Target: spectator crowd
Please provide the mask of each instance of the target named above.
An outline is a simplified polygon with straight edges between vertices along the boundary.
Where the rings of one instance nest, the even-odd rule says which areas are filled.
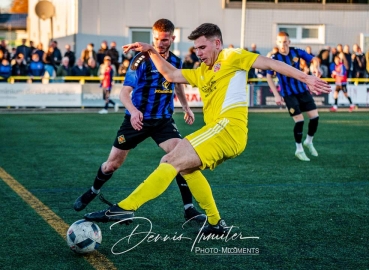
[[[31,40],[27,46],[27,39],[22,39],[22,45],[9,50],[5,40],[0,40],[0,76],[2,81],[6,81],[11,76],[47,77],[52,79],[56,77],[75,76],[94,76],[102,77],[106,67],[106,56],[108,56],[113,70],[113,76],[124,76],[134,56],[132,52],[125,54],[123,51],[119,52],[116,47],[118,45],[113,40],[109,46],[107,41],[103,41],[100,45],[100,48],[96,51],[93,43],[89,43],[79,56],[71,50],[71,46],[67,43],[63,55],[56,40],[51,41],[46,51],[43,50],[43,44],[39,43],[36,48]],[[320,65],[322,78],[331,78],[336,65],[335,58],[339,57],[340,61],[344,66],[347,72],[347,78],[369,78],[369,49],[365,54],[361,49],[359,45],[354,44],[351,51],[349,45],[343,45],[339,44],[335,47],[327,47],[314,54],[309,45],[305,49],[307,52],[317,57],[320,61]],[[187,54],[183,57],[183,68],[197,68],[200,62],[196,55],[195,47],[190,47]],[[252,69],[249,73],[249,78],[262,78],[266,77],[266,71]],[[311,74],[310,64],[300,60],[300,69],[307,74]],[[260,54],[255,43],[252,43],[250,51]],[[278,50],[275,46],[266,56],[270,57]],[[233,47],[232,43],[229,48]]]
[[[57,77],[76,76],[95,76],[103,77],[107,63],[107,58],[110,61],[113,72],[113,76],[124,76],[134,55],[131,53],[126,54],[122,52],[121,56],[116,47],[116,42],[111,42],[109,47],[107,41],[103,41],[98,51],[94,50],[94,43],[89,43],[79,56],[71,50],[71,46],[67,44],[63,55],[56,40],[51,41],[46,51],[43,50],[43,44],[39,43],[35,48],[34,44],[31,40],[27,46],[27,39],[22,39],[22,44],[15,48],[9,50],[5,40],[0,40],[0,73],[1,81],[6,81],[11,76],[28,76],[34,81],[40,81],[40,79],[33,80],[34,77],[46,77],[52,79]],[[17,79],[14,81],[21,81]]]

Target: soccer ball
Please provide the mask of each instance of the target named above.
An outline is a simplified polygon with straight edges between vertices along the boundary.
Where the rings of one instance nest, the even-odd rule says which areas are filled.
[[[69,228],[67,232],[67,243],[71,250],[77,253],[88,253],[93,251],[97,249],[100,245],[102,240],[102,236],[100,228],[94,223],[83,219],[84,220],[79,220],[73,223]]]

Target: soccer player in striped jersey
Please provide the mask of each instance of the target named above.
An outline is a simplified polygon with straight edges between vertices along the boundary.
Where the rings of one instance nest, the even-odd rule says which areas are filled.
[[[99,168],[92,187],[90,188],[75,201],[74,208],[77,212],[83,210],[98,194],[102,186],[111,178],[113,174],[124,162],[130,150],[135,148],[139,144],[146,139],[150,137],[155,141],[158,146],[168,153],[177,145],[182,138],[172,117],[174,109],[173,98],[176,93],[185,113],[184,119],[187,124],[192,124],[194,121],[194,115],[192,111],[189,107],[185,95],[183,85],[172,83],[164,78],[159,72],[147,53],[139,53],[133,60],[126,74],[122,90],[121,89],[120,98],[126,109],[126,114],[123,123],[118,131],[108,159]],[[154,48],[163,59],[171,65],[177,68],[181,68],[182,63],[180,58],[176,56],[169,50],[175,38],[174,33],[175,28],[172,22],[166,19],[160,19],[153,24],[153,40]],[[192,202],[192,195],[188,187],[186,182],[180,174],[175,176],[181,193],[184,206],[184,216],[186,220],[194,220],[202,223],[206,217],[196,210]]]
[[[248,109],[246,89],[248,71],[253,68],[266,70],[270,69],[293,78],[306,82],[312,91],[331,92],[330,86],[325,82],[314,76],[310,76],[284,63],[241,49],[230,48],[224,49],[221,31],[218,26],[210,23],[203,23],[190,34],[189,39],[194,41],[194,47],[202,64],[196,69],[179,69],[167,63],[151,45],[138,42],[124,46],[126,52],[131,49],[138,51],[148,52],[158,70],[168,81],[180,83],[188,83],[199,88],[200,94],[203,101],[203,109],[205,126],[189,135],[179,142],[173,150],[164,156],[156,170],[125,199],[105,210],[90,213],[85,215],[85,219],[97,222],[125,222],[134,218],[134,213],[139,207],[163,193],[177,174],[181,173],[185,179],[194,197],[198,201],[201,208],[205,210],[207,217],[207,223],[202,226],[200,233],[204,234],[224,235],[231,229],[220,216],[208,182],[201,172],[201,170],[214,168],[228,159],[235,158],[243,152],[246,146],[248,129],[247,130]]]
[[[305,83],[292,77],[277,72],[278,81],[280,86],[280,91],[279,93],[273,81],[272,76],[274,72],[273,70],[268,70],[267,75],[267,81],[275,97],[275,101],[277,105],[281,105],[284,100],[290,115],[293,119],[295,123],[293,132],[296,146],[295,156],[302,161],[311,161],[306,155],[303,146],[303,145],[308,148],[312,156],[318,156],[318,153],[313,145],[313,139],[314,135],[317,130],[319,117],[317,108],[313,98],[308,88]],[[282,31],[278,34],[276,43],[278,48],[278,52],[272,55],[272,59],[283,62],[296,69],[300,69],[300,58],[311,64],[314,76],[320,76],[319,67],[319,60],[305,51],[294,47],[290,47],[290,41],[288,33]],[[302,112],[306,112],[310,120],[309,120],[307,136],[302,145],[304,119]]]

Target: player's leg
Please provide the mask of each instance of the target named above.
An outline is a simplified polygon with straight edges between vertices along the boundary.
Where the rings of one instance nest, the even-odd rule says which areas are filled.
[[[318,153],[315,148],[313,144],[313,138],[317,130],[319,121],[319,116],[317,108],[313,98],[310,93],[306,93],[301,100],[301,104],[302,110],[306,112],[309,118],[309,120],[307,136],[304,142],[304,146],[308,148],[312,156],[318,156]]]
[[[304,118],[300,109],[299,102],[298,98],[296,96],[292,95],[290,96],[285,96],[284,99],[286,105],[288,109],[289,115],[293,118],[294,122],[293,134],[294,136],[296,148],[295,155],[297,158],[303,161],[310,161],[310,160],[306,155],[303,148],[302,144],[303,130],[304,122]]]
[[[342,90],[344,94],[344,95],[348,100],[350,105],[349,110],[349,112],[352,112],[353,111],[355,107],[352,103],[351,97],[348,95],[347,86],[348,85],[342,85]]]
[[[108,107],[109,95],[109,91],[107,89],[103,88],[103,99],[105,103],[104,108],[98,112],[100,113],[98,114],[107,114],[108,112]]]
[[[330,109],[331,112],[335,112],[337,111],[338,101],[338,96],[340,89],[341,91],[341,87],[340,85],[336,85],[335,92],[334,90],[333,96],[334,100],[334,104]]]
[[[164,122],[158,126],[157,131],[152,134],[153,139],[167,154],[174,149],[176,145],[180,142],[182,138],[177,128],[173,119],[169,119]],[[197,211],[193,204],[192,194],[185,180],[181,174],[177,174],[176,181],[180,191],[184,207],[184,216],[186,220],[194,220],[200,223],[204,223],[206,216]]]
[[[79,197],[76,200],[74,204],[74,208],[76,211],[80,211],[84,209],[100,192],[101,187],[112,177],[114,171],[118,169],[122,165],[126,158],[128,154],[129,150],[122,150],[117,148],[113,146],[111,150],[107,161],[104,162],[99,168],[95,177],[92,187]]]
[[[243,151],[246,145],[247,136],[245,131],[237,126],[234,128],[235,132],[226,131],[226,127],[228,119],[223,119],[218,122],[213,123],[211,127],[207,126],[189,136],[191,143],[186,139],[180,141],[173,151],[163,157],[158,168],[125,199],[116,205],[107,210],[86,214],[85,219],[99,222],[116,221],[120,221],[129,216],[142,205],[148,201],[155,198],[164,192],[178,172],[182,171],[188,174],[195,171],[199,168],[214,168],[224,160],[235,157]],[[210,186],[206,187],[207,183],[206,179],[200,174],[192,176],[197,180],[188,182],[190,189],[202,208],[204,206],[207,215],[211,217],[210,224],[210,228],[214,229],[213,233],[225,233],[222,231],[215,231],[218,226],[226,230],[225,222],[221,220],[213,198],[211,192]],[[202,147],[207,151],[197,152]],[[238,134],[238,139],[235,135]]]
[[[139,131],[134,130],[131,124],[129,116],[125,116],[124,120],[120,128],[117,133],[111,150],[107,161],[104,162],[99,168],[94,180],[93,186],[87,190],[84,194],[77,198],[74,204],[74,208],[76,211],[80,211],[84,209],[98,194],[101,188],[112,176],[114,171],[116,171],[124,162],[128,154],[129,150],[134,148],[149,136],[146,127]]]

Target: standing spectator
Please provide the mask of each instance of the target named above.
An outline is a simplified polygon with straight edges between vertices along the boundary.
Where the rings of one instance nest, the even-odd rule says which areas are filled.
[[[98,72],[99,68],[98,69],[96,61],[92,58],[91,57],[88,61],[88,63],[87,67],[90,73],[90,77],[91,76],[95,77],[98,76]]]
[[[32,56],[32,60],[28,67],[28,76],[35,77],[43,77],[45,73],[45,68],[44,64],[40,61],[38,54],[34,53]],[[40,80],[36,79],[38,80],[32,80],[35,82],[39,82]]]
[[[56,74],[57,77],[60,77],[71,76],[71,69],[69,65],[70,59],[69,61],[69,57],[65,56],[62,58],[62,62],[61,64],[58,68]]]
[[[100,65],[104,62],[104,58],[106,55],[108,51],[108,45],[107,41],[103,40],[105,41],[102,41],[101,46],[98,51],[97,54],[97,61],[98,65]]]
[[[27,76],[27,66],[24,64],[22,54],[20,54],[16,57],[14,65],[12,67],[12,76]]]
[[[19,53],[21,53],[23,54],[26,61],[28,64],[31,60],[31,50],[26,44],[26,39],[22,39],[22,45],[18,46],[16,49],[15,57],[16,55],[17,57]]]
[[[51,63],[54,67],[55,71],[57,68],[60,64],[62,59],[62,55],[61,52],[57,46],[58,45],[57,41],[53,40],[51,43],[52,46],[54,50],[53,49],[52,57],[53,61]]]
[[[330,61],[330,57],[331,47],[328,46],[320,51],[317,57],[319,58],[320,62],[320,67],[322,71],[322,77],[325,78],[329,77],[330,76],[329,71]]]
[[[101,85],[103,92],[103,99],[105,100],[105,104],[104,109],[100,110],[98,114],[107,114],[108,112],[108,107],[111,103],[114,107],[116,113],[119,109],[119,106],[114,101],[110,99],[110,93],[112,86],[112,81],[115,74],[114,75],[114,70],[113,70],[110,57],[108,55],[104,57],[104,69],[102,70],[102,74],[101,79],[102,77]]]
[[[32,54],[35,52],[36,48],[34,45],[34,42],[33,41],[29,41],[30,46],[29,46],[31,51],[31,55]],[[40,59],[42,59],[41,57]]]
[[[44,57],[44,53],[45,53],[43,50],[43,44],[41,43],[39,43],[34,51],[35,54],[36,52],[39,56],[39,60],[40,58],[43,62]]]
[[[306,46],[305,51],[309,54],[313,56],[315,56],[312,52],[312,50],[310,46]]]
[[[197,68],[200,64],[200,61],[196,54],[196,48],[195,50],[194,46],[191,46],[189,49],[190,54],[191,58],[194,63],[193,68]]]
[[[192,59],[190,54],[189,53],[185,55],[184,60],[182,64],[182,69],[192,69],[194,67],[194,63]]]
[[[110,49],[108,50],[106,55],[110,57],[111,59],[111,66],[112,64],[115,68],[115,71],[118,70],[119,66],[119,53],[116,48],[116,43],[114,40],[110,45]],[[105,62],[105,57],[104,60]]]
[[[1,50],[3,54],[2,59],[6,59],[10,62],[12,58],[11,55],[11,54],[7,48],[6,42],[5,40],[1,40],[0,45],[0,52]]]
[[[260,54],[260,53],[257,49],[257,45],[254,43],[252,43],[251,46],[251,52],[258,54]]]
[[[351,56],[350,49],[349,45],[345,44],[343,48],[343,54],[345,67],[347,71],[347,77],[350,78],[352,77],[352,60]]]
[[[4,59],[1,60],[0,65],[0,78],[0,82],[7,82],[7,79],[11,76],[12,70],[12,69],[11,65],[10,65],[8,60],[4,58]]]
[[[56,75],[56,71],[57,67],[54,61],[53,55],[54,51],[54,47],[53,45],[49,45],[48,51],[43,55],[43,62],[45,65],[45,70],[49,75],[50,77],[54,78]]]
[[[66,52],[64,53],[64,57],[68,57],[69,61],[68,64],[71,69],[74,66],[75,62],[75,54],[72,50],[71,52],[71,48],[69,44],[68,44],[66,45],[65,46]]]
[[[353,67],[353,78],[365,78],[366,76],[366,61],[365,56],[362,52],[360,47],[356,44],[354,44],[353,47],[352,61]]]
[[[90,76],[89,70],[87,68],[83,63],[83,61],[80,57],[79,59],[78,57],[76,65],[71,69],[71,76]]]
[[[126,76],[126,74],[130,64],[130,60],[128,59],[124,59],[118,70],[118,75],[121,76]]]
[[[94,49],[94,45],[93,43],[89,43],[86,49],[82,51],[81,56],[81,58],[84,64],[87,66],[88,61],[91,57],[92,58],[96,61],[97,61],[97,57],[96,53]]]
[[[254,68],[251,68],[249,71],[249,78],[251,79],[259,77],[256,75],[260,72]],[[257,49],[257,45],[254,43],[252,43],[251,46],[251,52],[258,54],[260,54],[260,53]]]
[[[354,108],[354,106],[350,97],[347,92],[347,70],[344,64],[341,59],[345,56],[341,55],[336,55],[334,59],[334,64],[335,62],[334,68],[331,72],[332,77],[335,78],[335,86],[336,86],[334,94],[334,105],[330,110],[331,112],[335,112],[337,111],[338,99],[338,95],[341,90],[350,103],[350,106],[349,111],[352,112]],[[343,54],[343,52],[340,53]]]

